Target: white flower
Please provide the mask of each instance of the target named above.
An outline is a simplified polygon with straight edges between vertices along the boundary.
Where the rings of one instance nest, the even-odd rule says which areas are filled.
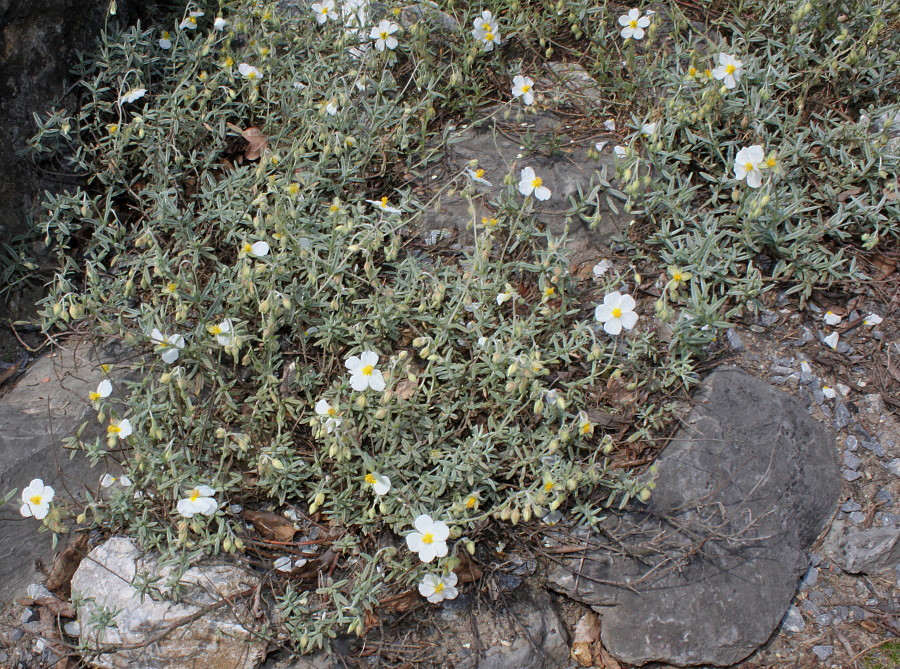
[[[270,250],[270,245],[264,241],[258,241],[252,244],[248,243],[244,243],[239,252],[239,257],[244,257],[248,255],[259,258],[267,255]]]
[[[390,213],[401,213],[400,209],[393,207],[388,204],[388,199],[386,196],[381,198],[381,200],[365,200],[369,203],[373,205],[378,209],[385,212]]]
[[[491,182],[490,182],[483,178],[485,170],[480,168],[476,170],[466,168],[466,173],[472,180],[483,185],[492,186]]]
[[[374,472],[365,474],[365,483],[371,485],[375,494],[379,496],[385,495],[391,489],[391,483],[389,477],[381,475]]]
[[[833,326],[838,324],[842,321],[842,317],[830,311],[827,311],[824,316],[824,320],[827,325]]]
[[[448,549],[446,541],[449,536],[449,527],[441,521],[434,521],[430,516],[423,514],[414,519],[415,531],[406,536],[407,545],[411,551],[417,553],[422,562],[429,563],[436,557],[443,557],[447,555]]]
[[[512,96],[517,97],[521,97],[522,101],[526,105],[531,105],[534,101],[533,87],[534,83],[531,78],[520,75],[516,75],[513,80]]]
[[[316,403],[315,408],[316,413],[320,416],[327,417],[324,425],[327,433],[331,433],[342,424],[342,419],[338,415],[337,407],[332,405],[323,398]]]
[[[510,292],[502,292],[497,295],[496,300],[498,305],[501,305],[513,298],[514,294]]]
[[[370,33],[370,38],[376,40],[375,45],[376,50],[384,51],[386,47],[389,51],[396,48],[398,44],[398,40],[393,35],[400,27],[396,24],[387,20],[381,20],[377,26],[373,27]]]
[[[291,557],[283,556],[278,558],[274,561],[273,565],[276,570],[284,572],[288,572],[292,571],[293,567],[293,561]]]
[[[120,477],[115,477],[107,473],[100,478],[99,484],[103,488],[107,488],[112,486],[117,482],[124,487],[129,487],[133,484],[129,477],[123,475]]]
[[[612,132],[616,130],[616,124],[614,119],[609,119],[603,123],[605,129]]]
[[[120,439],[124,439],[132,434],[133,430],[129,419],[124,419],[120,421],[113,420],[107,428],[108,435],[112,436],[116,436]]]
[[[595,278],[599,278],[603,276],[608,270],[612,268],[613,264],[611,261],[604,259],[597,263],[592,269],[593,274]]]
[[[641,131],[644,136],[648,137],[652,137],[655,132],[656,132],[658,124],[655,122],[642,125]]]
[[[312,4],[312,9],[316,16],[317,23],[321,25],[325,23],[328,19],[334,20],[338,20],[338,15],[335,9],[335,5],[334,0],[322,0],[324,1]]]
[[[167,337],[161,333],[158,329],[154,329],[151,333],[150,337],[157,345],[157,351],[161,353],[162,360],[168,364],[174,363],[180,357],[179,349],[183,348],[185,344],[184,337],[178,333]]]
[[[608,140],[603,140],[605,141],[596,142],[594,146],[595,150],[599,153],[602,152],[606,145],[609,143]]]
[[[483,51],[488,52],[492,51],[495,45],[499,45],[501,41],[499,32],[495,31],[490,31],[485,33],[481,39]]]
[[[130,103],[135,101],[143,97],[146,93],[148,89],[142,88],[135,88],[130,90],[124,94],[119,98],[119,104]]]
[[[326,105],[324,109],[325,109],[326,113],[332,116],[336,115],[338,112],[338,107],[333,101],[329,101]]]
[[[177,504],[177,510],[179,514],[186,518],[190,518],[199,513],[203,515],[210,516],[214,514],[218,508],[218,503],[213,498],[215,491],[211,488],[204,485],[200,485],[188,491],[186,498],[180,500]]]
[[[209,333],[217,337],[217,342],[222,346],[228,346],[233,344],[235,339],[232,327],[232,323],[231,319],[227,319],[216,325],[206,326]]]
[[[89,400],[94,401],[109,397],[112,391],[112,383],[108,380],[102,380],[98,386],[96,391],[89,394]]]
[[[218,31],[222,31],[228,26],[228,21],[221,17],[217,17],[214,22],[214,29]]]
[[[823,396],[828,399],[832,399],[836,397],[836,393],[835,389],[827,386],[823,386],[822,389]]]
[[[632,296],[620,294],[617,290],[605,295],[603,304],[597,306],[595,310],[595,319],[603,324],[603,328],[608,334],[617,335],[621,333],[622,329],[629,330],[634,327],[639,317],[634,311],[636,304]]]
[[[545,186],[543,186],[543,180],[535,174],[534,170],[530,167],[525,167],[520,174],[520,181],[518,185],[518,189],[521,194],[525,196],[533,195],[537,200],[548,200],[551,196],[551,191]]]
[[[179,28],[193,30],[197,28],[197,18],[204,16],[205,13],[201,11],[191,11],[188,16],[180,23]]]
[[[170,37],[170,33],[167,31],[162,31],[161,36],[158,43],[161,49],[166,50],[172,48],[172,43]]]
[[[624,157],[627,153],[627,148],[620,145],[616,145],[613,149],[614,154],[619,157]]]
[[[824,338],[823,341],[825,344],[834,350],[836,350],[838,343],[839,339],[839,335],[837,332],[833,332],[833,333]]]
[[[473,27],[472,34],[475,39],[483,39],[484,35],[489,32],[497,32],[497,24],[491,12],[487,10],[482,12],[481,17],[476,17],[473,22]]]
[[[355,356],[351,356],[346,360],[345,365],[351,375],[350,384],[353,389],[360,392],[364,391],[368,388],[379,392],[385,390],[385,382],[381,371],[375,369],[379,359],[378,354],[372,351],[364,351],[359,357]]]
[[[432,603],[438,603],[446,599],[453,599],[457,597],[458,593],[456,586],[458,579],[457,575],[452,572],[448,575],[443,577],[435,574],[426,574],[423,578],[418,587],[420,594]]]
[[[244,77],[252,81],[262,78],[262,75],[259,69],[246,63],[241,63],[238,68],[239,73]]]
[[[632,38],[636,40],[642,39],[645,34],[644,28],[647,28],[650,24],[650,20],[649,16],[641,16],[640,9],[632,8],[627,15],[621,16],[618,20],[619,25],[623,26],[621,33],[622,38],[627,39]]]
[[[49,506],[54,497],[55,493],[54,489],[49,486],[45,486],[41,479],[33,479],[27,487],[22,492],[21,499],[23,503],[20,508],[20,512],[23,517],[33,517],[39,520],[45,519],[49,511]]]
[[[736,180],[742,180],[746,178],[748,186],[752,188],[757,188],[761,186],[762,182],[762,166],[765,160],[764,148],[760,145],[754,145],[742,148],[735,157],[734,171]]]
[[[719,66],[715,67],[712,72],[713,77],[717,80],[722,80],[726,89],[731,89],[735,88],[742,74],[742,62],[737,60],[734,56],[723,54],[719,54]]]
[[[874,313],[870,313],[864,320],[864,325],[877,325],[883,323],[883,318],[879,315]]]

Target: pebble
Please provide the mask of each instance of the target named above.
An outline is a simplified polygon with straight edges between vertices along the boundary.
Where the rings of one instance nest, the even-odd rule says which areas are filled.
[[[813,586],[817,583],[818,579],[819,571],[815,566],[811,566],[803,577],[801,581],[801,588],[809,588]]]
[[[813,616],[819,615],[821,611],[820,607],[814,602],[809,600],[807,600],[802,603],[800,607],[803,612]]]
[[[870,613],[864,609],[858,606],[851,606],[850,611],[852,618],[856,621],[861,621],[871,617]]]
[[[851,470],[844,470],[842,473],[843,477],[846,481],[851,482],[855,481],[861,477],[861,475],[859,472]]]
[[[733,327],[726,330],[726,336],[731,346],[736,350],[742,350],[744,347],[743,343],[740,337]]]
[[[820,591],[816,590],[812,590],[808,595],[808,599],[815,602],[815,603],[820,604],[824,602],[825,598],[824,594]]]
[[[766,311],[761,314],[760,319],[760,323],[765,327],[769,327],[773,325],[778,319],[778,314],[770,311]]]
[[[791,605],[784,617],[781,624],[781,627],[786,633],[793,634],[801,633],[805,628],[805,622],[801,613],[797,607],[793,605]]]
[[[895,458],[887,463],[883,465],[889,472],[898,477],[900,477],[900,458]]]
[[[15,642],[20,640],[24,635],[25,633],[23,629],[17,629],[13,630],[10,636],[11,641]]]
[[[835,429],[838,430],[842,429],[850,423],[852,417],[844,402],[837,400],[835,408],[835,419],[833,423]]]
[[[854,452],[857,450],[859,443],[857,436],[850,435],[845,438],[845,445],[849,451]]]
[[[881,503],[884,508],[888,508],[893,506],[894,501],[889,491],[885,488],[880,488],[877,492],[874,498],[875,502]],[[898,468],[900,466],[900,459],[896,459],[891,462],[897,463]]]
[[[832,624],[832,616],[827,613],[823,613],[816,616],[816,623],[821,627],[826,627]]]
[[[27,624],[35,621],[39,619],[40,617],[37,611],[27,607],[25,607],[23,611],[20,619],[22,624]]]
[[[860,443],[864,448],[874,453],[877,457],[882,458],[886,455],[885,446],[875,439],[871,439],[869,440],[864,440]]]
[[[790,366],[780,365],[777,364],[772,367],[772,371],[777,374],[782,375],[789,375],[795,372]]]
[[[846,354],[851,353],[853,349],[850,345],[843,341],[839,341],[835,349],[837,353]]]
[[[855,511],[849,514],[849,518],[852,523],[858,525],[862,523],[865,519],[865,515],[860,511]]]
[[[812,647],[812,651],[819,659],[823,661],[830,657],[833,653],[834,649],[832,645],[817,645]]]
[[[862,507],[859,503],[854,500],[850,499],[842,505],[841,510],[846,513],[852,513],[857,511],[861,511]]]

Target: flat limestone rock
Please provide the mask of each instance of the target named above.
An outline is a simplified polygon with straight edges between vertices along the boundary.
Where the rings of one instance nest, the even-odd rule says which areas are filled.
[[[586,195],[596,186],[604,168],[610,180],[616,171],[611,141],[598,158],[587,153],[593,149],[596,139],[569,139],[575,132],[561,116],[548,111],[524,116],[521,122],[499,120],[503,113],[498,110],[495,115],[476,127],[461,128],[448,135],[443,164],[453,169],[444,176],[461,173],[470,161],[476,160],[490,186],[475,184],[480,195],[471,202],[458,194],[441,199],[439,206],[424,214],[423,223],[427,238],[438,239],[446,235],[459,235],[463,244],[471,240],[471,224],[481,225],[482,217],[491,218],[495,213],[489,202],[507,189],[503,179],[510,174],[517,185],[522,168],[532,167],[552,194],[549,200],[533,202],[536,216],[555,237],[567,234],[566,243],[574,264],[595,263],[604,252],[613,235],[625,231],[633,217],[623,211],[623,204],[601,187],[591,206],[599,213],[598,224],[593,228],[572,211],[572,198],[579,200],[579,190]],[[516,193],[515,197],[524,202],[524,197]]]
[[[785,614],[808,562],[806,551],[823,529],[837,505],[841,483],[833,432],[810,418],[801,403],[780,390],[737,369],[722,368],[710,374],[695,397],[697,405],[658,461],[657,489],[648,504],[608,519],[596,540],[600,548],[555,570],[549,578],[552,587],[591,606],[602,615],[602,644],[619,660],[638,665],[656,661],[681,666],[703,665],[729,666],[747,657],[769,638]]]
[[[856,527],[844,521],[835,521],[823,544],[823,552],[845,571],[851,573],[876,574],[895,567],[900,563],[900,527],[896,524],[866,528]]]
[[[137,575],[147,579],[160,578],[163,585],[169,574],[152,555],[142,556],[137,546],[127,538],[112,538],[90,552],[72,579],[72,598],[77,603],[82,642],[96,648],[98,643],[133,647],[99,655],[92,660],[93,665],[105,669],[121,669],[137,667],[144,669],[255,669],[266,655],[267,644],[253,636],[252,617],[245,604],[260,581],[255,574],[234,565],[200,564],[189,569],[180,579],[182,585],[179,601],[164,600],[159,593],[142,595],[134,585]],[[93,621],[100,610],[113,611],[115,625],[100,629]]]
[[[0,490],[4,493],[14,488],[22,491],[35,477],[54,487],[57,501],[71,496],[80,497],[87,486],[96,491],[103,469],[91,467],[86,457],[80,451],[70,458],[71,452],[62,448],[62,440],[70,436],[86,421],[88,426],[83,435],[86,440],[105,434],[105,425],[99,423],[87,396],[108,376],[99,366],[103,363],[113,363],[127,355],[126,349],[109,345],[99,349],[85,342],[72,342],[32,363],[13,388],[0,398]],[[4,540],[0,545],[0,601],[10,600],[22,592],[31,583],[42,578],[35,570],[35,561],[39,559],[49,568],[53,560],[50,534],[37,532],[42,523],[32,518],[23,518],[19,513],[20,502],[18,498],[0,509]],[[112,369],[114,385],[118,371],[115,363]]]

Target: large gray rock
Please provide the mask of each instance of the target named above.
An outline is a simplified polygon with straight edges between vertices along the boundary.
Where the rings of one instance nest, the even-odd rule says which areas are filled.
[[[70,342],[66,347],[35,361],[12,389],[0,398],[0,493],[16,488],[20,491],[36,477],[55,488],[56,502],[69,497],[79,497],[87,486],[96,492],[103,468],[92,468],[82,453],[62,448],[62,439],[72,436],[82,424],[88,423],[82,437],[92,439],[105,434],[105,425],[100,423],[87,397],[107,375],[99,366],[104,363],[113,363],[126,355],[125,349],[109,346],[99,349],[85,342]],[[0,544],[0,601],[10,600],[21,593],[31,583],[42,578],[35,568],[37,560],[49,567],[53,560],[50,535],[38,532],[40,520],[21,518],[19,497],[0,509],[4,540]],[[119,377],[119,367],[113,364],[114,379]]]
[[[602,616],[602,644],[618,659],[638,665],[656,661],[682,666],[701,665],[727,666],[739,662],[767,640],[784,616],[808,562],[806,551],[822,530],[837,504],[841,484],[833,433],[810,418],[801,403],[764,382],[733,368],[711,373],[696,396],[697,405],[659,459],[657,489],[649,504],[607,520],[597,541],[602,547],[550,574],[552,587],[593,606]]]
[[[900,527],[896,524],[866,528],[856,527],[844,521],[835,521],[823,545],[823,552],[842,569],[850,573],[876,574],[900,565]]]
[[[509,187],[503,183],[507,174],[512,176],[515,190],[522,168],[532,167],[553,195],[545,202],[534,201],[534,209],[538,218],[555,237],[567,233],[566,245],[574,263],[595,262],[614,234],[625,231],[633,217],[624,212],[623,205],[611,191],[600,187],[598,180],[604,167],[610,180],[616,171],[611,141],[598,158],[593,155],[596,138],[581,139],[562,117],[550,112],[524,116],[521,122],[501,121],[499,111],[479,125],[456,130],[448,134],[442,164],[448,170],[442,175],[432,172],[440,178],[458,175],[470,161],[476,160],[490,186],[476,185],[479,195],[472,202],[458,194],[443,198],[437,206],[423,215],[426,238],[460,234],[464,242],[471,238],[472,223],[480,225],[483,217],[491,218],[496,213],[489,203]],[[593,228],[579,217],[571,205],[598,188],[590,213],[598,212],[597,225]],[[515,198],[524,203],[524,198],[516,190]]]
[[[109,669],[141,668],[148,669],[254,669],[264,660],[267,645],[254,635],[253,618],[246,605],[260,581],[254,573],[233,565],[200,563],[186,571],[180,579],[181,589],[178,602],[162,598],[172,596],[172,589],[166,585],[172,572],[160,566],[152,555],[142,556],[140,551],[128,538],[112,538],[90,552],[72,579],[72,599],[77,602],[82,643],[95,648],[108,644],[134,647],[101,654],[92,660],[94,666]],[[159,578],[158,593],[142,595],[135,586],[138,580],[147,582]],[[102,629],[95,623],[102,606],[106,612],[115,612],[112,623]]]

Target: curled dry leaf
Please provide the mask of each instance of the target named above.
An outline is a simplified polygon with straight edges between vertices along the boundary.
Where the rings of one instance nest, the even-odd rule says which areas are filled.
[[[404,379],[397,383],[395,390],[395,396],[400,400],[407,400],[414,395],[418,385],[418,381],[414,380]]]
[[[267,138],[259,128],[254,127],[250,127],[242,131],[242,135],[249,145],[245,153],[247,160],[253,160],[258,158],[269,149],[268,145]]]
[[[587,612],[578,622],[574,631],[571,652],[571,656],[581,667],[588,667],[594,665],[594,655],[592,649],[593,644],[599,640],[600,636],[600,625],[598,617],[592,612]]]
[[[253,525],[256,530],[263,536],[276,541],[285,542],[290,542],[297,531],[289,520],[275,513],[262,511],[245,510],[243,514],[244,518]]]

